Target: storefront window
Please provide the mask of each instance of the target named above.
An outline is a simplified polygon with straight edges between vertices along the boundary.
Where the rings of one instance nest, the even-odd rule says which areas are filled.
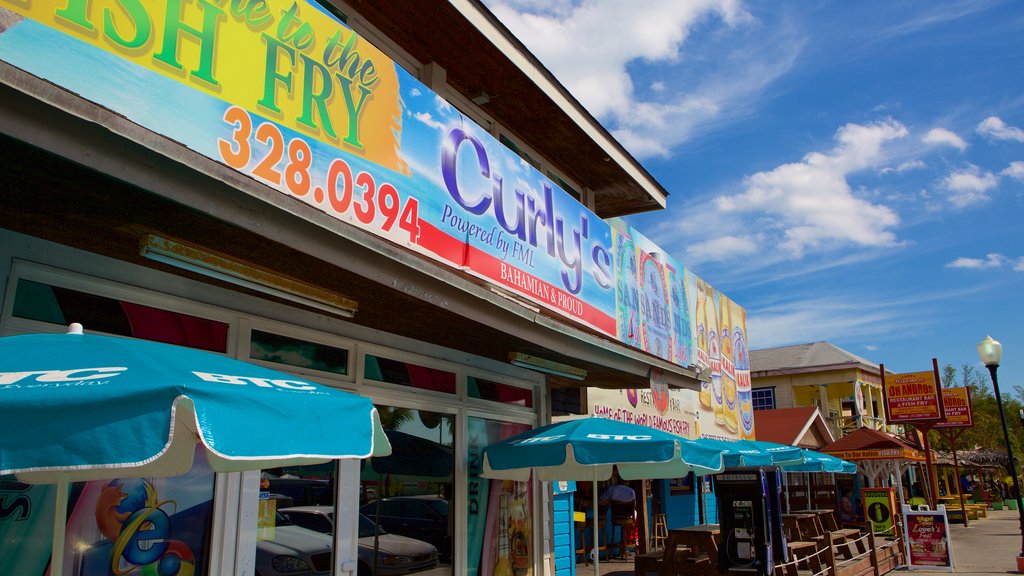
[[[325,464],[264,469],[261,474],[256,552],[256,573],[268,575],[289,574],[331,574],[333,555],[334,498],[337,464],[333,461]],[[363,544],[360,539],[360,559]]]
[[[373,526],[379,526],[377,541],[380,550],[401,548],[407,557],[400,559],[378,554],[377,559],[380,564],[399,562],[408,568],[403,573],[431,570],[431,575],[452,573],[453,538],[455,517],[450,513],[452,509],[454,455],[454,415],[407,408],[377,406],[383,426],[392,446],[392,455],[365,460],[362,465],[360,493],[362,515],[369,523],[372,544]],[[363,560],[361,551],[360,562],[362,568]]]
[[[468,421],[469,500],[468,505],[468,567],[470,576],[532,576],[534,565],[532,505],[532,491],[529,482],[490,480],[479,477],[482,470],[482,451],[485,446],[527,430],[530,426],[470,417]]]
[[[348,373],[349,350],[257,330],[252,330],[250,340],[250,358],[295,367],[304,368],[344,375]]]
[[[62,325],[79,322],[89,331],[137,338],[223,353],[227,352],[228,324],[176,312],[114,299],[19,278],[16,292],[13,313],[14,317]]]
[[[468,393],[469,397],[482,399],[501,403],[529,408],[533,408],[533,389],[525,388],[486,380],[470,376],[468,380]]]
[[[76,576],[108,576],[112,574],[159,574],[164,575],[207,574],[209,565],[209,545],[215,477],[201,449],[197,447],[194,467],[184,475],[167,478],[122,478],[74,483],[69,494],[64,555],[64,568]],[[50,561],[53,532],[55,485],[26,485],[10,476],[0,479],[0,551],[0,574],[43,576]]]
[[[365,379],[412,387],[425,390],[454,394],[456,390],[456,384],[455,373],[383,357],[366,354],[364,364],[364,375]]]

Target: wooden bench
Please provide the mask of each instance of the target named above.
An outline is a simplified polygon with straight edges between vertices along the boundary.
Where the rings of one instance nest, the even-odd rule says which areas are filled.
[[[639,576],[645,576],[650,573],[654,573],[664,576],[675,576],[683,571],[683,558],[693,552],[690,548],[681,544],[678,536],[670,532],[667,537],[665,546],[662,550],[639,554],[634,557],[634,575]]]
[[[963,522],[963,515],[966,512],[958,507],[956,508],[947,508],[946,512],[948,520],[951,522]],[[978,520],[978,510],[968,507],[966,510],[968,520]]]
[[[987,505],[983,504],[966,504],[966,508],[976,511],[978,518],[987,518]]]
[[[845,527],[841,526],[833,510],[819,511],[819,519],[820,519],[825,531],[832,535],[834,543],[836,542],[839,552],[847,558],[851,558],[866,551],[866,547],[863,540],[860,540],[863,531],[858,527]]]

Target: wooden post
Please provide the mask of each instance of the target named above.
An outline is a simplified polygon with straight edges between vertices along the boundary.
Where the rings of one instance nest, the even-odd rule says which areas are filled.
[[[924,447],[926,458],[926,468],[928,479],[928,490],[925,490],[928,494],[929,505],[932,510],[935,510],[937,506],[937,498],[938,486],[929,438],[929,433],[931,429],[931,424],[917,424],[923,433]]]
[[[637,512],[639,518],[635,520],[638,532],[637,537],[637,547],[636,554],[640,555],[648,552],[649,530],[648,518],[649,514],[648,501],[648,495],[650,484],[650,480],[641,480],[641,487],[640,508]],[[626,557],[625,550],[626,550],[625,535],[623,533],[623,556]]]
[[[880,571],[878,553],[876,547],[874,534],[872,529],[869,529],[867,534],[868,540],[870,562],[873,570],[873,576],[880,576]]]
[[[965,499],[960,484],[960,475],[957,452],[956,441],[963,431],[964,430],[960,430],[955,433],[948,432],[948,437],[950,441],[953,453],[954,465],[954,472],[957,489],[959,496],[961,510],[963,518],[963,523],[966,528],[968,525],[968,517],[965,505]]]
[[[838,572],[837,564],[834,549],[833,537],[831,532],[825,532],[825,547],[824,552],[826,561],[832,576],[836,576]]]

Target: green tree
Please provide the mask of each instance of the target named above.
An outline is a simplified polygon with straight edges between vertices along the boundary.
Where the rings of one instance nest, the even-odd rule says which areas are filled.
[[[1006,449],[996,401],[990,377],[986,371],[965,363],[961,367],[959,371],[950,364],[945,365],[942,370],[942,387],[967,387],[970,392],[971,404],[974,426],[964,430],[957,441],[957,449],[991,448],[1002,451]],[[1021,454],[1024,454],[1024,427],[1018,417],[1019,412],[1024,406],[1024,390],[1017,385],[1011,393],[1001,388],[1004,413],[1007,419],[1007,427],[1013,452],[1020,462]],[[934,449],[951,450],[950,444],[943,434],[934,433],[929,438]]]

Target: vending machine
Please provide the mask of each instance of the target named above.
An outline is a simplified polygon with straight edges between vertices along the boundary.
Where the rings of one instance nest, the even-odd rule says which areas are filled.
[[[747,572],[768,575],[773,573],[775,558],[785,561],[786,545],[782,535],[779,492],[781,480],[778,470],[772,467],[740,468],[716,476],[716,494],[718,499],[720,527],[719,564],[720,571]]]

